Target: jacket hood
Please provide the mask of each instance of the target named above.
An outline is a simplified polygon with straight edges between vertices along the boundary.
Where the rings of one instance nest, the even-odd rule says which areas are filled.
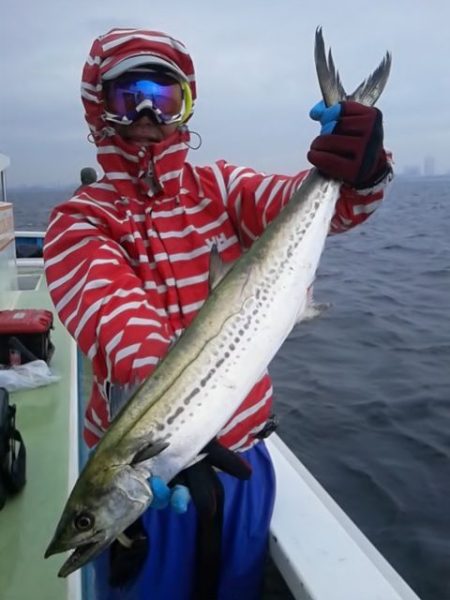
[[[98,37],[93,43],[82,73],[81,93],[87,122],[93,139],[98,149],[97,158],[107,177],[121,195],[126,197],[135,196],[138,190],[152,196],[162,193],[166,196],[176,196],[179,190],[181,173],[188,151],[189,131],[185,125],[181,125],[174,134],[162,142],[146,147],[142,147],[129,143],[116,134],[114,129],[105,117],[102,77],[122,61],[141,54],[151,55],[173,65],[175,69],[181,71],[190,86],[194,104],[196,97],[195,74],[191,57],[183,44],[163,32],[138,29],[113,29],[104,35]],[[149,186],[147,182],[150,174],[156,186]]]

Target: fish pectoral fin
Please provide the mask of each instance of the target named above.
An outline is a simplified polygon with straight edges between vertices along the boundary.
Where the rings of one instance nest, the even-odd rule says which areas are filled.
[[[169,442],[165,441],[158,441],[154,442],[151,442],[138,451],[132,459],[131,464],[134,465],[138,463],[143,462],[159,454],[169,446]]]

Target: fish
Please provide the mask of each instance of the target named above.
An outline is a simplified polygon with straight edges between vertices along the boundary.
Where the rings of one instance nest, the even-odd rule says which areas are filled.
[[[149,378],[141,384],[115,418],[83,468],[68,498],[45,556],[72,551],[57,574],[64,578],[96,557],[148,508],[153,499],[148,477],[157,476],[168,482],[196,459],[204,447],[226,424],[266,369],[292,330],[307,314],[308,292],[314,280],[339,194],[340,182],[327,179],[313,167],[288,203],[253,244],[227,271],[216,277],[210,293],[194,320],[183,332]],[[392,56],[387,53],[376,70],[350,95],[346,94],[330,53],[326,56],[321,27],[316,30],[314,58],[322,96],[327,106],[348,98],[372,106],[381,94],[389,77]],[[212,250],[211,268],[216,273],[217,253]]]

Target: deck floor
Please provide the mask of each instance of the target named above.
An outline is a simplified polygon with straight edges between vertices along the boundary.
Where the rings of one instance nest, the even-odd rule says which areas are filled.
[[[61,555],[44,560],[44,552],[51,538],[68,491],[69,436],[70,416],[69,388],[70,382],[70,337],[58,321],[51,336],[56,348],[51,367],[53,372],[62,376],[60,381],[47,386],[9,394],[11,402],[17,405],[17,426],[23,436],[27,451],[27,483],[23,491],[17,496],[8,500],[0,515],[0,600],[64,600],[67,596],[67,581],[57,577],[58,570],[64,559]],[[16,296],[12,299],[19,308],[50,308],[48,293],[44,291],[10,292]]]

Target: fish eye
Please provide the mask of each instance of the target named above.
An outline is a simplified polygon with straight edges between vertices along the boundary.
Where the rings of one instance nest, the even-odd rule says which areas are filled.
[[[75,517],[74,522],[75,528],[80,531],[84,531],[88,530],[93,527],[94,523],[94,519],[92,515],[88,513],[81,513]]]

